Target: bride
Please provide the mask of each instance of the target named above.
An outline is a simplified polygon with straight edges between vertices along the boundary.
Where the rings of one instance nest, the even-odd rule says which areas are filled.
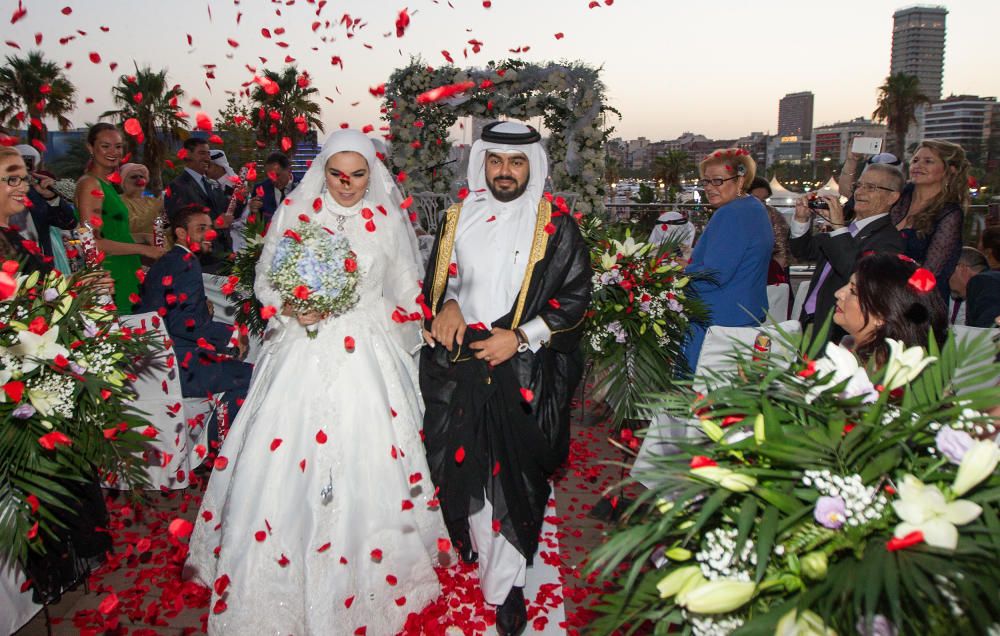
[[[313,313],[294,315],[288,308],[270,320],[268,338],[254,374],[250,391],[222,448],[199,512],[186,565],[189,572],[214,591],[207,630],[219,634],[393,634],[401,630],[409,613],[418,612],[441,593],[434,567],[449,556],[439,551],[439,539],[447,538],[435,500],[419,429],[423,412],[413,354],[420,344],[419,321],[400,321],[400,306],[408,316],[417,311],[421,271],[413,230],[393,201],[394,189],[386,169],[377,158],[372,142],[359,131],[343,130],[332,134],[300,183],[273,218],[257,268],[255,290],[264,306],[283,307],[282,300],[267,279],[278,240],[304,217],[349,240],[359,265],[358,303],[344,315],[329,318]],[[319,326],[315,340],[308,337],[305,325]]]

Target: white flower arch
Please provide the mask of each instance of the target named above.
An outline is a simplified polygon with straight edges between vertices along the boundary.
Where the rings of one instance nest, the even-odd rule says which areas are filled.
[[[547,146],[554,190],[571,192],[577,195],[574,211],[587,214],[604,212],[604,143],[614,128],[604,128],[605,111],[618,112],[604,104],[604,86],[599,77],[599,69],[580,63],[550,63],[544,66],[515,60],[489,63],[485,69],[462,69],[452,66],[432,69],[418,59],[412,59],[410,65],[396,70],[385,86],[385,104],[383,118],[389,122],[389,140],[392,144],[391,165],[396,172],[403,171],[407,176],[406,186],[411,191],[427,190],[442,193],[449,190],[454,175],[447,164],[451,144],[448,139],[448,130],[461,116],[496,117],[506,116],[523,120],[542,115],[549,134]],[[453,97],[433,103],[421,104],[416,100],[419,95],[433,88],[474,81],[474,87]]]

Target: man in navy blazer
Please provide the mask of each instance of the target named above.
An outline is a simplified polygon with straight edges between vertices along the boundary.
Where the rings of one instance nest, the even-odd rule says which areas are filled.
[[[227,200],[224,192],[216,181],[208,177],[211,154],[209,143],[206,139],[198,137],[190,137],[183,143],[185,169],[166,188],[165,208],[170,219],[183,208],[193,205],[199,206],[208,213],[215,227],[222,230],[231,224],[231,219],[223,218],[227,208]],[[217,273],[229,254],[230,248],[224,235],[220,235],[220,240],[213,242],[213,250],[199,255],[204,269],[210,273]]]
[[[835,226],[834,231],[816,234],[811,233],[811,213],[805,196],[796,201],[796,211],[791,226],[791,251],[796,257],[816,261],[816,267],[808,289],[800,320],[805,325],[814,322],[821,326],[834,309],[836,302],[834,294],[849,281],[859,257],[868,252],[902,253],[904,245],[898,231],[892,223],[888,213],[900,195],[905,180],[898,168],[885,164],[870,164],[854,185],[854,220],[846,227],[843,209],[837,196],[820,197],[829,206],[827,219]],[[831,325],[829,336],[832,341],[845,334],[836,325]]]
[[[248,391],[253,366],[238,359],[245,355],[248,344],[246,336],[236,338],[236,347],[232,347],[234,328],[214,320],[205,292],[200,263],[194,252],[210,248],[204,236],[212,226],[211,218],[196,204],[176,211],[171,220],[171,228],[175,238],[175,246],[152,265],[145,278],[138,312],[154,311],[163,317],[177,357],[183,397],[203,397],[223,393],[227,426],[235,417]],[[217,415],[209,424],[209,441],[218,443],[221,428]]]
[[[248,204],[248,209],[251,214],[262,214],[266,223],[270,222],[273,215],[282,202],[290,193],[294,187],[293,178],[290,162],[287,156],[277,151],[269,155],[265,161],[264,168],[267,177],[253,186],[251,190],[251,198]]]

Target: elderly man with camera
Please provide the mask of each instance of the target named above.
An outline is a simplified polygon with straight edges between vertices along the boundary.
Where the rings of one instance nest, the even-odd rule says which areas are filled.
[[[903,252],[903,243],[888,214],[893,205],[899,198],[905,179],[897,167],[885,164],[872,164],[867,167],[854,185],[854,220],[845,219],[844,211],[838,197],[829,195],[805,195],[796,201],[796,210],[791,226],[791,251],[798,258],[816,261],[816,265],[799,320],[805,325],[814,322],[821,325],[835,308],[835,292],[847,283],[860,256],[868,252]],[[824,219],[833,228],[830,232],[811,233],[814,213]],[[830,338],[835,340],[844,334],[835,325],[831,327]]]

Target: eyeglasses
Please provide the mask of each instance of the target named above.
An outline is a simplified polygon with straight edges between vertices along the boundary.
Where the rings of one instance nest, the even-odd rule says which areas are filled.
[[[876,190],[881,190],[889,192],[897,192],[894,189],[871,183],[863,182],[858,181],[854,185],[854,192],[873,192]]]
[[[22,184],[31,184],[31,176],[10,175],[12,176],[0,177],[0,182],[5,182],[9,187],[14,188],[18,187]]]
[[[726,178],[717,177],[709,179],[699,179],[697,183],[699,186],[703,188],[709,184],[710,184],[716,187],[721,187],[725,182],[739,178],[740,174],[732,177]]]

